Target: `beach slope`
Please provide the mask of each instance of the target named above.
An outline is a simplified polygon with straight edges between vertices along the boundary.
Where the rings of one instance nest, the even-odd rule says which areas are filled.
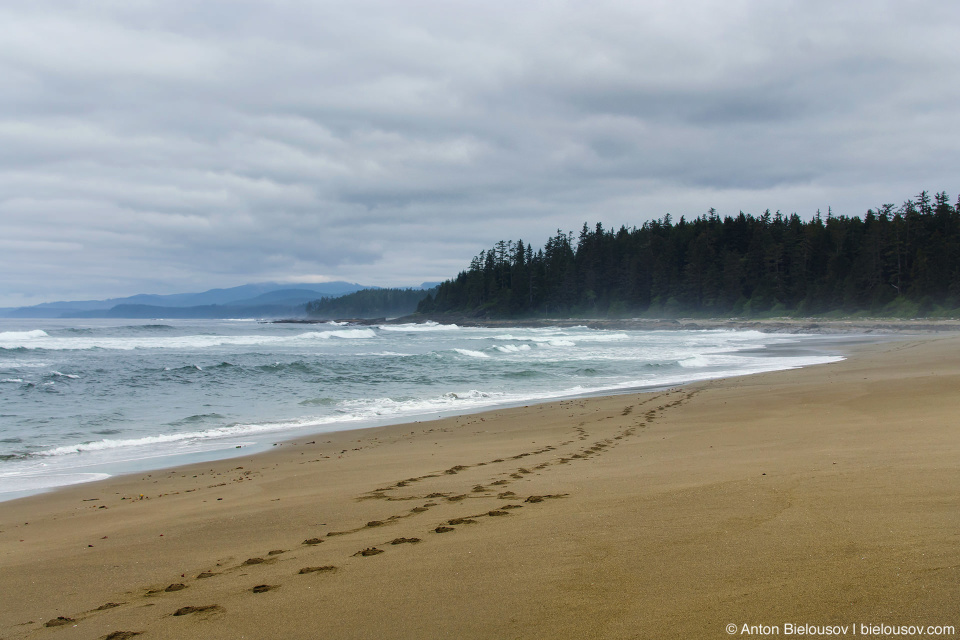
[[[743,625],[828,625],[960,625],[960,436],[960,337],[936,336],[861,346],[843,363],[708,382],[668,391],[566,401],[455,418],[297,439],[256,456],[113,479],[0,504],[0,638],[198,638],[738,638]]]

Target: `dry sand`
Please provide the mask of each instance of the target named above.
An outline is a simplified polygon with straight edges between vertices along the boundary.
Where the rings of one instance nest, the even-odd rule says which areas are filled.
[[[702,383],[666,392],[574,400],[435,421],[304,438],[256,456],[119,478],[0,504],[0,638],[124,638],[111,632],[141,632],[145,638],[725,638],[727,626],[800,624],[893,624],[960,625],[960,337],[927,337],[858,348],[849,360],[831,365]]]

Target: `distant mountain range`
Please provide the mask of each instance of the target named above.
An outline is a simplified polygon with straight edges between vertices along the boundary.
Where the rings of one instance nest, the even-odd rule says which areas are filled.
[[[142,294],[121,298],[97,300],[52,302],[26,307],[0,309],[0,317],[17,318],[269,318],[301,316],[305,315],[305,303],[325,297],[338,297],[364,289],[379,288],[341,281],[322,283],[294,284],[286,283],[258,283],[223,289],[212,289],[204,292],[162,295]],[[429,288],[437,283],[425,283],[420,287]]]

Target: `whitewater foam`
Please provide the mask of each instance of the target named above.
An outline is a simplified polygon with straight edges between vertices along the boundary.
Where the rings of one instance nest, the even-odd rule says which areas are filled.
[[[404,332],[408,333],[415,332],[448,331],[459,331],[460,327],[455,324],[442,324],[431,321],[424,323],[416,323],[389,325],[380,325],[377,327],[381,330],[391,332]]]
[[[188,443],[201,440],[226,438],[236,436],[283,430],[315,423],[309,420],[284,423],[238,424],[199,431],[172,433],[126,439],[105,439],[56,447],[37,452],[36,456],[52,457],[99,451],[135,448],[145,448],[176,443]]]
[[[31,330],[29,331],[12,331],[0,332],[0,348],[8,349],[27,348],[37,340],[44,338],[49,337],[46,331],[40,330]]]
[[[229,335],[225,336],[209,335],[163,336],[98,337],[85,335],[51,336],[42,331],[36,332],[5,332],[37,335],[15,337],[4,340],[0,338],[0,348],[56,351],[101,349],[126,351],[141,349],[173,349],[186,350],[228,346],[247,347],[292,344],[335,338],[342,339],[368,339],[377,337],[373,329],[338,329],[327,331],[313,331],[291,336],[249,335]]]
[[[295,339],[302,339],[306,340],[315,339],[328,339],[332,338],[349,339],[367,339],[376,337],[376,333],[371,329],[348,329],[344,330],[337,330],[321,332],[308,332],[300,335]]]
[[[520,336],[509,334],[494,336],[494,339],[502,341],[513,341],[528,342],[536,344],[540,346],[561,347],[576,347],[578,341],[589,341],[580,336],[551,335],[543,336],[536,335]],[[589,340],[592,342],[602,342],[595,340]]]
[[[499,345],[494,347],[499,351],[505,353],[517,353],[531,350],[531,346],[527,344],[522,344],[520,345]]]
[[[489,358],[489,355],[480,351],[459,348],[455,348],[454,351],[462,355],[474,358]]]

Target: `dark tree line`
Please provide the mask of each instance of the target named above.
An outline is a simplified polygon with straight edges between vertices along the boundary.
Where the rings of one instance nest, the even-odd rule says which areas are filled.
[[[669,215],[633,228],[622,227],[616,231],[584,225],[578,236],[560,231],[536,251],[522,241],[501,241],[472,260],[469,267],[422,301],[417,310],[425,314],[464,314],[493,317],[554,316],[645,316],[708,315],[713,316],[806,315],[836,312],[887,315],[923,315],[960,308],[960,199],[952,206],[945,191],[931,196],[926,190],[897,208],[890,203],[853,217],[816,214],[810,222],[781,212],[720,217],[714,209],[696,219],[673,222]]]
[[[396,317],[412,314],[417,308],[418,304],[428,295],[428,291],[418,289],[382,288],[384,289],[366,289],[338,297],[325,297],[306,303],[305,309],[308,316],[324,319]]]

